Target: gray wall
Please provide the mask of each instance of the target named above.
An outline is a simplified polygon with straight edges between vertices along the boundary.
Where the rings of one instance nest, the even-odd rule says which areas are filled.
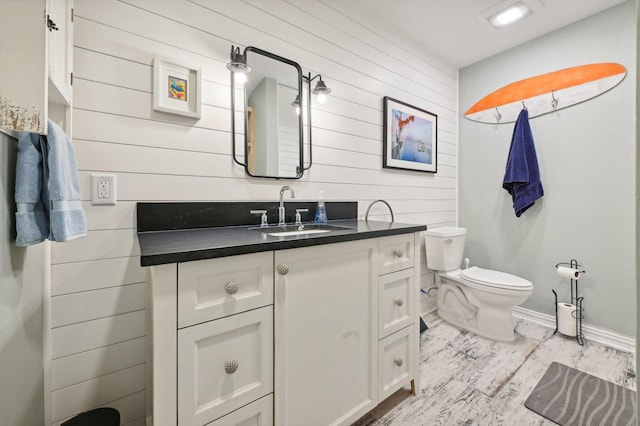
[[[40,425],[44,423],[44,412],[42,322],[42,280],[43,266],[42,262],[43,244],[27,249],[15,247],[14,192],[16,152],[16,140],[0,132],[0,225],[0,296],[0,385],[3,389],[0,393],[0,425]]]
[[[587,272],[580,281],[580,294],[584,296],[585,323],[628,336],[635,336],[636,255],[635,250],[636,217],[635,200],[635,116],[636,70],[635,1],[629,1],[592,17],[537,39],[520,47],[460,70],[459,224],[468,228],[466,255],[471,258],[471,264],[516,274],[531,280],[535,287],[534,293],[522,307],[552,315],[554,311],[552,288],[557,290],[561,300],[569,300],[569,281],[556,276],[554,264],[576,258]],[[627,68],[627,77],[611,91],[585,102],[530,121],[536,145],[545,196],[519,218],[515,218],[509,194],[501,187],[514,124],[491,125],[473,122],[463,117],[464,112],[480,98],[506,84],[531,76],[573,66],[597,62],[619,62]]]

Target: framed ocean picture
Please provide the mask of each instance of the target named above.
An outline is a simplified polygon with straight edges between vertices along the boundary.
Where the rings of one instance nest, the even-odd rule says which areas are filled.
[[[153,99],[154,103],[153,108],[157,111],[185,116],[195,118],[201,118],[201,80],[200,69],[192,67],[164,57],[156,56],[154,59],[154,86]]]
[[[437,115],[427,111],[389,97],[384,97],[383,158],[383,167],[437,173]]]

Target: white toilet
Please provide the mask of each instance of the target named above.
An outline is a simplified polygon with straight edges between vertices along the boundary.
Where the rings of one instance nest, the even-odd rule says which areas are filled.
[[[427,264],[429,268],[438,272],[440,279],[437,303],[438,315],[447,322],[481,336],[499,341],[512,342],[515,338],[512,319],[512,307],[524,302],[533,293],[533,284],[529,281],[511,274],[475,267],[460,270],[465,242],[466,228],[456,227],[442,227],[426,231],[425,239]]]

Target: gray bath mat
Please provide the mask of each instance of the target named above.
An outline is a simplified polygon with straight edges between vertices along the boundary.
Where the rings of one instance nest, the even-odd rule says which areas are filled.
[[[636,393],[615,384],[553,361],[547,370],[525,402],[527,408],[562,426],[636,426]]]

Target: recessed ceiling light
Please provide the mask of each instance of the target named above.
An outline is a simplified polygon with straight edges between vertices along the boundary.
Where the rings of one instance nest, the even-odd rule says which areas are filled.
[[[493,26],[500,29],[505,27],[523,18],[532,13],[532,10],[526,5],[522,3],[516,3],[501,11],[489,17],[488,20]]]

